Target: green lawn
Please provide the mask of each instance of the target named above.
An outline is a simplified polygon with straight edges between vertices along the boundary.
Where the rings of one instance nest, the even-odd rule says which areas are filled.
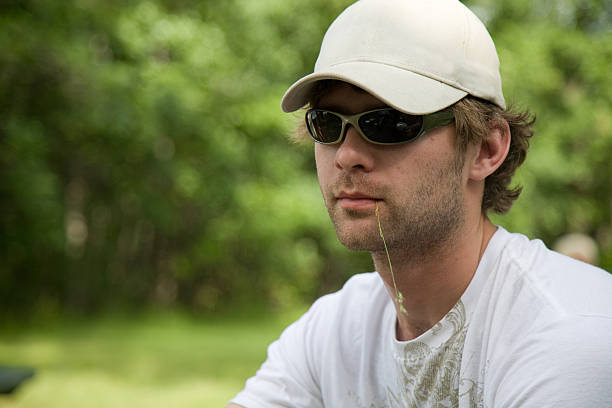
[[[12,396],[0,397],[0,408],[88,408],[127,407],[131,408],[180,407],[224,407],[227,401],[243,387],[244,382],[257,368],[265,358],[267,345],[278,336],[285,326],[299,316],[302,311],[293,311],[278,315],[258,314],[256,318],[236,317],[220,317],[199,319],[178,313],[151,314],[135,317],[109,317],[87,321],[47,324],[36,327],[0,330],[0,364],[35,366],[36,375]]]

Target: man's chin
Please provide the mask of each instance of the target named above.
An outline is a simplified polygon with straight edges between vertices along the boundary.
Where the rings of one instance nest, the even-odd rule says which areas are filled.
[[[361,242],[345,242],[341,240],[341,244],[348,249],[352,251],[362,251],[373,252],[373,251],[372,247]]]
[[[348,249],[354,251],[366,251],[372,253],[377,252],[384,251],[384,244],[380,241],[376,241],[371,240],[367,241],[362,241],[352,240],[348,241],[339,239],[342,245]]]
[[[378,246],[383,245],[382,240],[379,234],[375,213],[372,211],[365,211],[346,209],[338,209],[332,213],[330,211],[330,217],[334,226],[338,239],[343,245],[349,249],[357,251],[367,251],[376,250]]]
[[[380,236],[377,229],[371,227],[356,229],[350,228],[340,229],[336,228],[336,234],[341,244],[350,250],[359,251],[376,251],[384,247]]]

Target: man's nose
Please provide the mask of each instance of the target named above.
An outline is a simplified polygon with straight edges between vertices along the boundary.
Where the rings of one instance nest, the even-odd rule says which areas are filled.
[[[374,163],[374,158],[372,154],[372,149],[374,145],[363,138],[355,128],[351,125],[347,125],[344,138],[339,146],[335,157],[336,167],[345,171],[362,170],[368,172],[372,170]]]

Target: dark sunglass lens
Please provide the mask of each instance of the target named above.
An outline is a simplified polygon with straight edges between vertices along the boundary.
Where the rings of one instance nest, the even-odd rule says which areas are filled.
[[[331,112],[322,110],[312,110],[308,112],[307,119],[311,134],[314,139],[322,143],[333,143],[337,141],[340,136],[342,126],[342,122],[341,118]]]
[[[389,144],[406,142],[415,138],[421,129],[423,121],[421,116],[416,116],[410,115],[391,109],[385,109],[383,110],[375,111],[362,116],[359,120],[359,125],[365,135],[374,142],[378,143]]]

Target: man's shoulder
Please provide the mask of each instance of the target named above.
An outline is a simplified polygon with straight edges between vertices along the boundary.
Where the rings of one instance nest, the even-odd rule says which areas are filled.
[[[380,320],[390,300],[378,274],[374,272],[353,275],[338,291],[323,296],[316,300],[307,312],[302,318],[305,330],[311,333],[318,333],[317,337],[326,333],[336,336],[338,332],[354,333],[361,327],[368,324],[369,320]]]
[[[482,353],[482,367],[485,371],[485,399],[492,405],[511,405],[520,397],[528,406],[566,406],[555,401],[574,401],[579,405],[594,394],[607,398],[612,396],[609,387],[598,383],[599,379],[609,383],[612,379],[612,348],[612,340],[612,275],[601,269],[549,250],[540,240],[531,240],[522,235],[503,232],[503,240],[498,239],[498,250],[490,271],[487,294],[481,294],[476,322],[471,344]]]
[[[512,355],[511,350],[521,351],[529,344],[546,349],[563,337],[566,345],[571,338],[576,346],[581,342],[591,342],[593,336],[602,336],[608,341],[612,341],[612,275],[601,269],[555,252],[549,249],[540,240],[531,240],[522,235],[502,231],[503,240],[497,237],[497,248],[488,261],[487,281],[478,297],[473,324],[496,346],[494,353],[503,350],[500,355],[501,360]]]
[[[531,240],[524,235],[507,233],[505,244],[499,255],[500,261],[500,275],[498,284],[506,290],[513,290],[513,296],[523,295],[537,302],[542,306],[549,306],[553,309],[564,314],[603,314],[612,317],[612,275],[605,270],[569,257],[548,249],[541,240]]]
[[[351,276],[338,291],[320,297],[313,305],[313,307],[322,308],[359,308],[367,306],[369,302],[387,300],[384,296],[386,293],[379,275],[374,271],[369,273],[361,273]]]

